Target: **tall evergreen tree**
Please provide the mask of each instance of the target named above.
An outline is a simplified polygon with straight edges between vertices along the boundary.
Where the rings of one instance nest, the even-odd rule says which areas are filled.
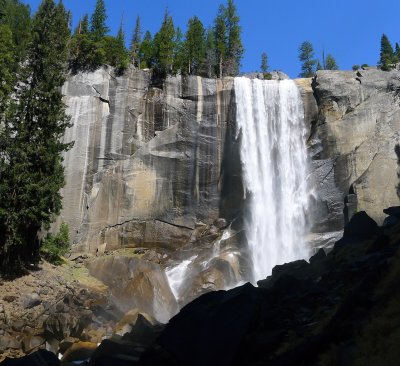
[[[263,73],[267,73],[269,68],[268,63],[268,57],[266,53],[264,51],[261,56],[261,72]]]
[[[8,25],[11,31],[13,40],[14,48],[15,65],[24,61],[25,61],[27,48],[31,37],[31,32],[30,25],[31,27],[30,9],[28,5],[24,4],[19,0],[3,0],[1,7],[2,16],[0,20],[0,24]],[[13,72],[18,72],[15,68]]]
[[[338,70],[339,68],[335,59],[331,54],[329,54],[326,56],[325,65],[325,69],[328,70]]]
[[[178,26],[175,31],[174,48],[174,61],[173,70],[174,74],[179,72],[184,73],[184,72],[186,68],[186,62],[187,58],[186,51],[184,45],[183,34],[180,28]]]
[[[166,9],[163,22],[159,32],[155,35],[153,43],[154,49],[154,60],[156,69],[160,76],[164,76],[171,73],[173,69],[174,57],[175,43],[174,45],[175,35],[175,29],[174,25],[173,20],[168,11]]]
[[[184,44],[184,48],[186,57],[186,65],[188,74],[198,74],[199,71],[204,62],[206,53],[206,47],[205,30],[203,25],[199,18],[195,16],[188,21],[187,30]]]
[[[97,0],[94,12],[92,15],[91,20],[91,26],[90,28],[91,34],[94,40],[98,41],[106,35],[109,31],[109,29],[106,24],[107,17],[105,5],[104,0]]]
[[[242,57],[244,51],[241,39],[241,28],[239,24],[240,20],[236,10],[233,0],[228,0],[225,15],[227,34],[227,41],[228,39],[226,54],[226,74],[230,76],[236,76],[239,72]]]
[[[146,32],[141,43],[139,50],[140,68],[148,68],[152,67],[153,61],[153,40],[150,32],[146,30]]]
[[[215,76],[215,70],[217,65],[216,52],[214,33],[213,29],[209,28],[207,31],[206,38],[206,52],[205,67],[204,74],[208,77],[210,78]]]
[[[314,51],[313,47],[311,43],[307,41],[305,41],[300,45],[299,50],[299,59],[302,63],[301,70],[302,70],[299,76],[302,77],[308,78],[313,76],[315,72],[315,67],[317,63],[317,62],[314,58]]]
[[[70,123],[66,115],[61,88],[65,81],[67,61],[67,41],[69,37],[68,14],[61,2],[57,5],[51,0],[43,0],[33,20],[32,37],[23,71],[24,80],[15,96],[17,100],[10,114],[6,118],[1,134],[2,153],[0,159],[0,268],[4,271],[23,263],[30,263],[37,257],[39,248],[38,233],[41,228],[46,228],[62,208],[60,190],[64,183],[64,178],[61,153],[67,150],[71,145],[60,141]]]
[[[394,55],[395,53],[395,62],[398,63],[400,62],[400,47],[398,43],[396,42],[395,46],[395,50]]]
[[[89,19],[88,14],[85,14],[82,19],[81,18],[74,32],[74,35],[83,34],[85,35],[89,34]]]
[[[130,46],[130,53],[133,64],[137,67],[140,67],[141,59],[140,61],[139,55],[139,51],[141,43],[142,34],[141,27],[141,21],[139,15],[136,20],[135,26]]]
[[[220,78],[224,75],[225,69],[225,65],[227,53],[227,36],[226,32],[227,32],[225,19],[226,15],[226,10],[224,6],[220,4],[217,16],[214,21],[215,47],[217,62],[217,69],[218,69],[217,73]]]
[[[14,46],[11,29],[8,25],[0,24],[0,130],[2,124],[5,112],[10,101],[11,94],[15,80],[15,75],[14,71],[15,69]],[[1,145],[0,150],[1,152]]]
[[[391,66],[395,61],[395,57],[393,49],[391,44],[388,38],[384,33],[381,38],[381,42],[380,59],[378,64],[382,70],[386,71],[390,70]]]

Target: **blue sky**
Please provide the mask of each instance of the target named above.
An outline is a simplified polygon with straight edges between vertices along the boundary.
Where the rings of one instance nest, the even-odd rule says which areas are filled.
[[[316,56],[322,58],[322,50],[325,49],[325,54],[330,53],[335,57],[341,69],[351,69],[352,65],[365,63],[375,65],[379,57],[380,37],[385,32],[392,42],[400,41],[400,0],[329,0],[235,0],[241,20],[242,34],[245,52],[242,64],[242,72],[257,71],[260,67],[261,52],[265,51],[268,55],[271,69],[279,69],[293,77],[297,76],[300,71],[300,65],[298,59],[298,48],[302,41],[308,40],[314,45]],[[130,37],[137,14],[141,16],[143,30],[150,30],[153,35],[159,28],[167,5],[175,24],[184,30],[188,19],[194,15],[198,16],[206,26],[211,25],[216,14],[219,4],[226,0],[105,0],[108,14],[108,25],[111,29],[111,34],[116,34],[123,15],[126,34]],[[73,12],[73,26],[85,12],[91,14],[94,8],[95,0],[63,0],[66,7]],[[36,10],[40,0],[25,0],[32,10]]]

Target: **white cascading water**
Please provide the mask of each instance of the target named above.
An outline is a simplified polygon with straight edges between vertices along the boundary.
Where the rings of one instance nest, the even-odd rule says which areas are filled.
[[[306,214],[309,196],[307,186],[307,160],[303,103],[298,88],[292,80],[274,81],[253,80],[243,77],[235,78],[238,132],[237,138],[241,132],[241,157],[244,187],[248,195],[249,209],[245,222],[247,240],[252,254],[254,282],[270,275],[274,266],[280,264],[307,257],[308,251],[305,244],[306,222]]]

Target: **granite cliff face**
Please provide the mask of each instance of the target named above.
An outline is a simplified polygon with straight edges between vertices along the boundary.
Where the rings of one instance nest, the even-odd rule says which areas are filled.
[[[146,71],[129,70],[123,77],[113,77],[111,69],[100,69],[93,73],[75,75],[64,86],[68,111],[75,125],[66,133],[65,140],[75,140],[75,147],[65,156],[66,176],[66,185],[64,189],[64,209],[60,219],[69,223],[77,250],[94,252],[101,246],[108,250],[128,245],[135,246],[176,248],[186,243],[198,222],[209,224],[221,216],[233,219],[239,209],[236,201],[242,197],[237,143],[234,138],[234,109],[232,94],[233,79],[219,80],[202,79],[198,77],[177,77],[169,78],[162,89],[151,86],[151,74]]]
[[[206,225],[212,232],[213,222],[222,217],[240,227],[240,216],[243,203],[243,191],[239,151],[240,141],[236,140],[236,112],[233,79],[218,80],[179,76],[168,78],[162,88],[153,86],[150,71],[130,69],[123,77],[115,77],[110,69],[104,68],[88,74],[79,74],[70,78],[63,88],[74,126],[66,133],[66,140],[75,140],[75,147],[65,155],[66,185],[63,191],[64,207],[60,220],[67,222],[70,226],[76,250],[88,252],[111,250],[124,246],[172,249],[181,248],[194,241],[193,234]],[[314,79],[296,79],[302,94],[306,121],[310,131],[308,142],[311,165],[310,183],[315,187],[313,209],[311,214],[313,225],[310,242],[313,247],[331,245],[340,235],[345,222],[357,210],[365,210],[381,224],[384,217],[382,209],[397,203],[397,159],[394,149],[399,140],[400,106],[397,97],[400,75],[398,71],[361,70],[356,72],[334,71],[320,71]],[[219,236],[214,230],[214,240]]]
[[[398,163],[395,148],[399,142],[400,120],[400,100],[398,96],[400,81],[400,75],[398,71],[385,72],[375,69],[355,71],[319,71],[313,81],[314,94],[319,108],[318,122],[312,124],[309,143],[312,162],[313,179],[316,183],[316,196],[314,218],[314,231],[322,233],[333,232],[331,236],[325,234],[326,239],[335,238],[334,232],[343,228],[343,224],[357,211],[365,211],[381,225],[386,215],[382,211],[385,207],[398,205],[396,190],[399,180],[397,173]]]

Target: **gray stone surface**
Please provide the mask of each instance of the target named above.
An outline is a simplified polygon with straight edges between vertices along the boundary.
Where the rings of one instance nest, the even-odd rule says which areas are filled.
[[[235,138],[236,126],[235,118],[236,110],[232,77],[221,80],[178,76],[168,78],[162,89],[153,85],[150,71],[129,69],[124,76],[116,77],[108,67],[91,73],[72,76],[63,88],[74,126],[66,132],[65,141],[75,140],[74,148],[65,155],[66,181],[62,214],[59,220],[69,224],[76,251],[95,252],[97,248],[107,251],[126,246],[177,250],[190,241],[198,222],[210,225],[216,218],[225,218],[227,222],[240,217],[243,204],[239,143]],[[384,219],[383,208],[397,204],[397,157],[393,149],[399,141],[400,121],[399,93],[400,87],[400,73],[369,69],[355,71],[319,71],[315,79],[295,79],[302,95],[309,134],[308,145],[310,160],[309,184],[314,187],[314,192],[310,220],[313,232],[311,245],[317,248],[325,244],[330,247],[343,228],[346,213],[347,221],[355,211],[364,210],[380,224]]]
[[[398,204],[396,189],[399,179],[397,175],[397,158],[394,147],[399,143],[400,119],[400,102],[398,95],[400,75],[398,71],[386,72],[372,69],[355,71],[319,71],[313,82],[314,93],[320,110],[318,122],[313,126],[310,142],[314,178],[316,182],[317,194],[314,216],[315,220],[314,230],[318,232],[334,231],[343,227],[344,220],[343,211],[350,198],[357,205],[356,210],[360,211],[364,210],[381,225],[385,217],[382,210],[387,207]]]
[[[64,87],[65,99],[74,125],[65,135],[65,141],[75,140],[74,148],[65,155],[66,185],[62,192],[64,197],[63,209],[59,222],[64,221],[69,224],[76,250],[94,252],[101,245],[107,244],[107,250],[126,245],[135,246],[157,246],[178,247],[186,242],[197,221],[211,222],[218,217],[232,218],[240,208],[242,193],[240,174],[240,161],[234,134],[234,120],[235,112],[231,78],[220,80],[176,76],[169,78],[162,89],[151,86],[151,74],[147,71],[129,69],[123,77],[115,77],[110,69],[105,68],[89,74],[79,74],[70,78]]]

